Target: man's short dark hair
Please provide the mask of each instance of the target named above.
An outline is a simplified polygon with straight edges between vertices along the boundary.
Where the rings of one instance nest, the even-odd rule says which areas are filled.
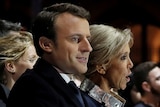
[[[42,56],[43,52],[44,51],[40,48],[39,43],[39,38],[42,36],[44,36],[48,38],[53,40],[56,45],[56,35],[55,26],[54,26],[56,18],[61,14],[66,12],[78,17],[87,19],[88,21],[90,17],[90,13],[82,7],[72,4],[68,3],[58,3],[60,4],[55,4],[45,8],[39,13],[35,19],[32,29],[33,36],[34,40],[34,42],[36,49],[38,55],[41,56]]]
[[[149,79],[148,76],[149,72],[157,66],[157,64],[153,62],[149,61],[145,62],[144,62],[136,66],[133,70],[133,75],[135,84],[137,88],[142,95],[144,94],[144,91],[142,87],[142,83],[145,81],[147,81],[148,83]]]

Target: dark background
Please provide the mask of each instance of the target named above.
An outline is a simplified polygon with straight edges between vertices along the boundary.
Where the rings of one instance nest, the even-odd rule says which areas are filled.
[[[37,13],[42,10],[43,7],[51,5],[55,3],[65,2],[69,2],[83,7],[90,11],[91,15],[91,24],[97,23],[100,24],[100,23],[105,24],[111,25],[115,27],[121,28],[130,27],[134,34],[135,39],[135,43],[132,49],[131,50],[131,57],[133,61],[135,64],[139,63],[143,61],[150,60],[157,62],[159,62],[160,60],[160,1],[158,0],[0,0],[0,18],[3,19],[9,20],[15,22],[21,22],[21,24],[27,29],[25,30],[29,30],[31,29],[31,25],[34,18]]]

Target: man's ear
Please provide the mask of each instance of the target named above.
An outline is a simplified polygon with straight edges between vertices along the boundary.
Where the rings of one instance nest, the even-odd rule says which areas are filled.
[[[43,36],[39,38],[39,44],[41,48],[45,51],[49,53],[52,52],[53,47],[54,45],[53,46],[53,41]]]
[[[9,73],[14,74],[15,74],[16,70],[16,68],[13,62],[11,61],[7,62],[5,62],[5,68]]]
[[[106,71],[105,68],[101,65],[96,65],[96,69],[98,72],[99,73],[103,75],[107,72]]]
[[[151,87],[149,83],[145,81],[145,82],[142,83],[142,87],[144,91],[150,92],[151,91]]]

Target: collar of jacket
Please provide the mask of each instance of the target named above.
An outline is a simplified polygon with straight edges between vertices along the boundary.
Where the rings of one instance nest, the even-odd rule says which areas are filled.
[[[102,103],[106,106],[104,107],[123,107],[126,101],[121,97],[113,92],[110,93],[110,94],[102,90],[99,86],[95,85],[92,81],[86,78],[86,79],[83,80],[80,86],[80,89],[83,91],[88,93],[88,95],[100,103]]]

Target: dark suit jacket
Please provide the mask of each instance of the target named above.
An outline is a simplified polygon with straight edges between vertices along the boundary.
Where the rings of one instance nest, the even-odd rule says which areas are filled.
[[[72,90],[65,81],[60,75],[52,66],[52,65],[48,63],[44,60],[43,59],[39,59],[32,70],[27,70],[17,81],[13,87],[10,93],[7,104],[7,107],[80,107],[80,103],[78,99],[77,100],[74,93]],[[85,95],[83,97],[85,101],[84,100],[86,107],[101,107],[97,102],[92,99],[91,99]]]

